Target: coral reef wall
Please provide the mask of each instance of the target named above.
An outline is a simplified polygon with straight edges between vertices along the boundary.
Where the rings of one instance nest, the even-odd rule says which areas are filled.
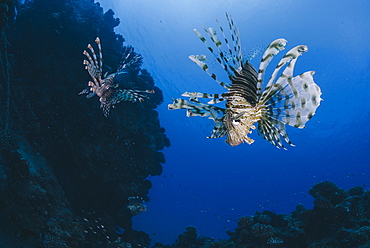
[[[82,63],[84,57],[82,53],[88,43],[92,44],[98,35],[102,41],[104,65],[103,71],[114,72],[118,66],[125,47],[124,38],[113,30],[120,22],[111,10],[104,12],[100,5],[92,0],[35,0],[23,2],[12,0],[0,5],[0,9],[4,14],[2,21],[2,46],[1,69],[1,99],[3,107],[1,117],[0,180],[0,246],[19,247],[27,243],[29,247],[112,247],[124,247],[127,241],[133,246],[147,244],[149,240],[147,234],[131,229],[132,212],[127,208],[130,196],[146,200],[151,184],[147,177],[161,174],[165,156],[159,151],[170,145],[164,129],[160,125],[155,109],[163,100],[162,91],[156,87],[151,76],[142,66],[140,60],[134,65],[135,73],[129,87],[135,89],[148,89],[156,91],[142,103],[121,102],[106,119],[103,114],[97,96],[90,99],[78,95],[90,79]]]

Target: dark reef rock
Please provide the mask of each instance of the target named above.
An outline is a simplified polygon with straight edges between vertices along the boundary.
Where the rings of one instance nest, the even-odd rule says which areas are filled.
[[[370,247],[370,224],[369,220],[370,202],[370,191],[358,186],[352,188],[347,191],[339,188],[333,183],[328,181],[324,181],[315,184],[309,192],[315,199],[314,201],[315,205],[313,209],[307,209],[300,205],[297,206],[295,211],[288,215],[282,214],[276,214],[270,211],[256,212],[255,216],[246,216],[239,219],[237,227],[234,232],[227,231],[230,236],[229,240],[213,241],[213,239],[205,237],[199,237],[194,227],[188,227],[186,232],[180,235],[176,242],[172,245],[163,245],[158,243],[153,247],[158,248],[266,248],[278,247],[283,248],[363,248]],[[205,240],[209,242],[202,242]]]
[[[341,202],[346,198],[347,194],[344,190],[339,188],[332,182],[327,181],[323,181],[314,185],[309,191],[309,194],[315,198],[315,201],[318,200],[318,204],[315,203],[315,207],[321,208],[320,204],[320,203],[324,203],[324,205],[322,208],[331,208]]]
[[[196,231],[195,227],[191,226],[187,226],[189,227],[186,227],[186,231],[182,234],[179,235],[178,238],[173,245],[172,248],[181,248],[202,247],[207,247],[211,244],[213,243],[214,239],[212,238],[207,237],[203,236],[202,237],[198,237],[198,233]],[[161,247],[157,243],[155,247]]]
[[[104,72],[115,72],[125,49],[124,38],[112,30],[120,23],[111,9],[104,13],[100,5],[91,0],[32,0],[22,4],[18,1],[0,1],[1,33],[0,82],[2,110],[1,114],[0,183],[0,247],[53,247],[137,247],[149,246],[149,236],[143,232],[132,230],[131,224],[132,212],[127,208],[129,196],[139,197],[146,201],[151,184],[147,177],[161,174],[165,156],[159,151],[170,145],[164,129],[160,125],[156,108],[163,100],[162,91],[156,87],[150,74],[143,68],[140,60],[133,65],[135,72],[129,86],[132,89],[154,89],[155,93],[141,103],[122,102],[113,110],[108,118],[103,116],[98,98],[87,99],[78,95],[90,79],[82,63],[84,57],[82,53],[88,43],[92,43],[98,35],[101,39],[104,55]],[[125,231],[117,231],[118,227]]]

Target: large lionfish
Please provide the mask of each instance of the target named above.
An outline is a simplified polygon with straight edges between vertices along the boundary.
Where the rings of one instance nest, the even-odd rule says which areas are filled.
[[[83,53],[87,58],[83,63],[93,81],[89,81],[88,84],[89,88],[83,90],[78,94],[87,94],[86,98],[90,98],[96,94],[100,99],[101,107],[106,118],[109,114],[111,106],[112,108],[116,104],[122,101],[129,101],[134,102],[138,101],[142,102],[147,96],[141,93],[154,93],[154,90],[147,90],[143,91],[130,89],[119,89],[118,87],[130,81],[133,75],[133,70],[130,66],[141,59],[141,55],[133,55],[133,49],[129,48],[123,53],[125,54],[116,72],[103,77],[103,70],[101,42],[98,36],[95,40],[99,50],[99,56],[98,58],[91,44],[87,46],[91,53],[91,55],[85,49]]]
[[[226,51],[221,50],[222,43],[214,28],[203,28],[215,47],[207,46],[207,39],[195,28],[195,33],[206,46],[226,72],[231,83],[220,82],[214,73],[209,72],[205,55],[192,55],[188,57],[201,68],[219,84],[228,91],[221,94],[211,94],[195,92],[186,92],[181,96],[190,97],[189,101],[180,98],[174,99],[174,103],[168,105],[168,109],[187,109],[187,116],[201,116],[214,120],[215,124],[210,138],[218,138],[227,135],[226,143],[234,147],[244,142],[250,144],[255,141],[248,136],[255,128],[254,124],[257,123],[258,133],[265,139],[278,148],[285,148],[281,140],[281,135],[289,145],[294,146],[289,139],[285,126],[286,124],[299,128],[304,128],[307,121],[311,119],[320,103],[321,90],[313,80],[314,71],[309,71],[293,77],[294,66],[299,56],[304,52],[308,51],[308,47],[304,45],[297,46],[292,49],[282,58],[273,72],[263,91],[262,91],[264,75],[266,68],[274,56],[284,49],[287,42],[285,39],[277,39],[272,42],[265,51],[257,72],[249,62],[243,58],[238,30],[230,16],[226,14],[228,25],[231,33],[232,43],[226,38],[224,30],[218,21],[225,45]],[[212,105],[226,100],[225,107],[220,107]],[[213,98],[207,103],[202,103],[198,98]],[[278,78],[278,74],[284,65],[287,65]]]

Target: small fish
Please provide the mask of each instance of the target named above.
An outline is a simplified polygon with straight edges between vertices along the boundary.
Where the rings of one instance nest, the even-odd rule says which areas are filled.
[[[136,196],[132,196],[128,198],[129,203],[127,206],[127,207],[134,216],[135,214],[135,216],[147,210],[146,205],[143,204],[144,199],[142,197]]]
[[[100,98],[101,106],[100,106],[103,110],[104,116],[108,117],[111,107],[112,107],[122,101],[129,101],[134,102],[138,101],[142,102],[147,96],[142,93],[154,93],[154,90],[147,90],[143,91],[131,89],[122,89],[118,87],[131,81],[133,74],[133,69],[129,67],[136,62],[142,59],[140,55],[134,55],[133,48],[128,48],[124,53],[122,61],[116,72],[108,75],[103,75],[102,67],[103,67],[101,43],[99,37],[94,40],[98,47],[99,52],[99,56],[97,56],[91,44],[88,44],[88,48],[90,52],[84,50],[83,54],[88,58],[82,62],[87,70],[93,81],[89,81],[88,84],[89,88],[83,90],[78,94],[87,94],[86,98],[90,98],[96,95]]]
[[[231,35],[231,41],[226,36],[223,28],[217,20],[223,39],[219,39],[214,28],[203,28],[213,45],[209,46],[206,37],[202,35],[200,31],[194,29],[195,33],[213,55],[228,75],[230,82],[219,81],[216,75],[210,72],[207,64],[205,55],[192,55],[188,57],[202,69],[220,85],[228,91],[220,94],[212,94],[196,92],[186,92],[181,95],[189,98],[189,102],[181,98],[173,99],[173,103],[168,105],[168,109],[186,109],[187,117],[194,116],[207,117],[215,122],[212,134],[207,138],[217,138],[226,136],[226,142],[233,147],[245,142],[251,144],[255,141],[247,136],[257,127],[258,134],[278,148],[286,149],[282,142],[283,138],[289,145],[294,146],[288,137],[285,124],[298,128],[304,128],[307,121],[312,118],[321,101],[321,89],[313,80],[314,71],[305,72],[297,76],[293,76],[294,67],[299,56],[308,51],[308,47],[304,45],[297,46],[288,51],[278,64],[264,87],[264,74],[273,57],[285,48],[287,41],[282,38],[273,41],[264,52],[258,71],[243,57],[240,40],[239,31],[231,17],[227,13],[226,15]],[[202,103],[198,98],[205,98],[212,99],[207,103]],[[213,105],[224,101],[225,107],[220,107]],[[254,57],[259,53],[253,52],[249,59]]]

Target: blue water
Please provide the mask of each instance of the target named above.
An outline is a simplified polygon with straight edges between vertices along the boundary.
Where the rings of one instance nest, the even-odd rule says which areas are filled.
[[[105,10],[111,7],[122,21],[116,30],[126,38],[128,44],[133,46],[144,56],[144,66],[153,76],[156,84],[164,91],[165,101],[158,109],[162,126],[166,127],[166,133],[171,140],[172,146],[164,150],[167,161],[161,176],[150,178],[153,183],[146,212],[133,218],[134,229],[149,233],[154,242],[171,243],[190,225],[195,225],[199,234],[217,238],[227,238],[226,230],[234,230],[238,217],[252,214],[256,211],[269,210],[279,213],[291,213],[299,202],[311,209],[313,198],[307,193],[314,183],[325,180],[329,180],[346,189],[358,185],[363,185],[368,188],[370,173],[370,109],[368,100],[370,89],[370,32],[369,1],[297,1],[236,1],[214,0],[210,1],[186,0],[179,1],[151,0],[102,0],[101,3]],[[315,81],[321,88],[323,101],[314,116],[303,130],[287,127],[288,134],[296,147],[289,147],[288,151],[278,150],[253,132],[252,138],[256,140],[252,145],[243,144],[237,147],[229,147],[223,139],[206,139],[212,129],[212,123],[204,118],[185,116],[185,110],[167,111],[167,104],[172,103],[171,98],[178,98],[184,91],[196,91],[222,94],[223,90],[187,57],[192,54],[205,54],[212,57],[193,32],[193,28],[217,27],[216,17],[226,27],[225,11],[230,13],[240,30],[242,43],[245,53],[257,45],[267,46],[273,39],[282,38],[289,40],[285,50],[304,43],[310,50],[298,59],[295,71],[296,75],[309,70],[316,70]],[[221,68],[214,62],[211,68],[219,75],[224,74]],[[271,68],[275,66],[281,55],[273,60]],[[256,58],[251,63],[257,66],[260,58]]]

